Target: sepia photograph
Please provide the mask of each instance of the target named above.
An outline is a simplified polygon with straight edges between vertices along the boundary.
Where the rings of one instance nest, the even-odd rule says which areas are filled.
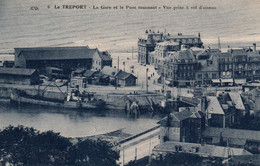
[[[260,0],[130,0],[0,0],[0,165],[7,166],[260,166]]]

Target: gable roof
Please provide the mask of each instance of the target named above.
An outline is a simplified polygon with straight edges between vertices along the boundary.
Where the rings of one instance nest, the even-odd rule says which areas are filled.
[[[189,108],[187,107],[186,109],[180,112],[175,112],[170,114],[168,118],[167,116],[163,118],[163,119],[158,122],[160,124],[166,124],[168,120],[169,117],[172,122],[179,122],[186,119],[190,118],[195,119],[193,118],[197,119],[201,119],[202,117],[202,113],[196,110],[198,109],[194,108]]]
[[[229,92],[229,95],[233,103],[235,103],[235,108],[241,110],[245,110],[245,107],[241,97],[239,93],[233,92]]]
[[[103,52],[98,51],[98,54],[101,59],[105,61],[112,60],[111,56],[107,51],[103,51]]]
[[[15,54],[17,57],[22,56],[27,60],[45,60],[64,59],[89,59],[93,57],[95,53],[98,53],[98,49],[91,49],[87,46],[83,47],[43,47],[23,48],[15,48]]]
[[[104,66],[102,70],[101,71],[102,74],[105,75],[113,77],[117,74],[118,69],[113,67],[108,66]]]
[[[207,100],[209,101],[208,104],[206,111],[210,114],[215,114],[224,115],[224,112],[217,98],[218,97],[212,96],[207,96]]]
[[[136,80],[136,77],[130,73],[127,73],[121,70],[116,74],[116,77],[119,79],[124,79],[122,80],[129,78],[131,76],[135,78]]]
[[[88,78],[89,77],[91,77],[97,73],[98,73],[98,71],[86,70],[84,74],[83,75]]]
[[[22,75],[29,76],[33,74],[35,71],[36,73],[36,69],[32,69],[16,68],[7,68],[1,67],[0,70],[0,74],[4,74],[15,75]]]

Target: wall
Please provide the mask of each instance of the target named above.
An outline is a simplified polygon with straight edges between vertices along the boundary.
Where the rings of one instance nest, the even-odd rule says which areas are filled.
[[[180,139],[180,127],[167,127],[161,126],[160,129],[160,142],[163,143],[164,141],[164,137],[167,136],[170,142],[171,141],[178,141],[179,143]]]
[[[0,83],[14,84],[25,85],[30,85],[31,83],[30,76],[13,75],[6,74],[0,74]]]

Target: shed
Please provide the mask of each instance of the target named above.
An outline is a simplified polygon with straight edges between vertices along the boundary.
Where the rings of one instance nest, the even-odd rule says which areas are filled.
[[[0,83],[13,84],[31,85],[33,85],[38,84],[40,79],[38,71],[34,69],[30,69],[12,68],[0,68]]]

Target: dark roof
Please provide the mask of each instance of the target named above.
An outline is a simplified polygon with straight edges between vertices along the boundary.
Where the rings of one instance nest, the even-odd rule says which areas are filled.
[[[114,77],[116,74],[118,70],[115,68],[108,66],[104,66],[102,70],[101,69],[101,74],[106,75],[112,77]]]
[[[84,72],[86,73],[82,74],[86,77],[91,77],[95,74],[99,72],[97,71],[88,70]]]
[[[120,79],[126,79],[131,76],[135,78],[137,78],[135,76],[129,73],[127,73],[123,71],[120,70],[116,75],[117,78]]]
[[[111,55],[106,51],[102,52],[99,52],[99,55],[101,59],[105,61],[112,60]]]
[[[36,70],[37,69],[32,69],[16,68],[5,68],[1,67],[0,70],[0,74],[4,74],[17,75],[24,75],[29,76],[33,74]]]
[[[25,48],[15,48],[15,54],[16,56],[20,56],[22,55],[24,56],[26,60],[41,60],[64,59],[86,59],[92,58],[95,53],[98,53],[98,49],[91,49],[87,46],[83,47],[45,47]]]
[[[76,69],[74,72],[74,73],[79,74],[81,74],[85,72],[87,70],[80,68],[82,69]]]
[[[227,51],[233,55],[246,55],[246,51],[243,49],[230,49]]]
[[[189,39],[190,38],[197,39],[200,37],[193,35],[169,35],[171,36],[167,36],[167,38],[172,39]]]
[[[183,111],[176,113],[175,114],[175,115],[180,121],[190,118],[200,119],[201,118],[201,114],[197,111],[193,110],[190,110],[190,108],[188,108]]]
[[[238,139],[255,140],[260,141],[260,131],[248,130],[237,129],[225,128],[207,127],[203,133],[203,136],[206,137],[220,137],[221,134],[223,137],[231,139]]]
[[[217,57],[231,57],[231,54],[228,52],[217,52],[213,54],[217,55]]]
[[[175,52],[169,52],[169,56],[171,59],[178,60],[191,60],[193,63],[195,60],[195,58],[193,53],[192,50],[186,49],[188,50],[183,50]]]
[[[170,114],[169,117],[164,117],[166,118],[164,118],[157,123],[162,124],[166,124],[168,120],[168,118],[170,118],[171,121],[179,122],[186,119],[191,118],[199,119],[202,118],[202,113],[198,111],[194,108],[195,109],[187,108],[186,109],[180,112],[175,112]]]

